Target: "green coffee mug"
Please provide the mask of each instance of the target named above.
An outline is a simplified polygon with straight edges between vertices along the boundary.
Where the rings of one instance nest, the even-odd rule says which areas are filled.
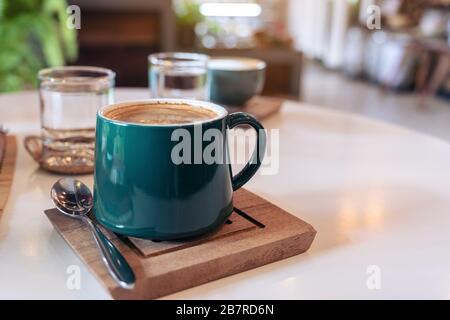
[[[104,107],[97,113],[94,185],[94,211],[97,221],[109,229],[122,235],[157,240],[172,240],[193,237],[213,231],[224,223],[233,210],[233,192],[246,183],[256,172],[260,166],[266,147],[266,136],[263,126],[252,116],[242,112],[230,114],[223,108],[212,103],[177,99],[150,99],[122,103]],[[131,105],[156,104],[162,103],[183,104],[198,108],[204,108],[214,111],[218,116],[202,122],[185,124],[143,124],[114,120],[104,115],[111,108],[125,108]],[[194,159],[198,154],[205,154],[213,139],[219,141],[214,152],[223,155],[214,159],[228,159],[227,130],[239,125],[249,125],[256,130],[257,144],[249,163],[233,177],[229,161],[209,161]],[[174,152],[180,145],[180,139],[174,139],[180,132],[189,134],[191,138],[182,142],[197,152],[182,154],[184,162],[174,161]],[[206,138],[206,132],[220,133],[222,138]]]

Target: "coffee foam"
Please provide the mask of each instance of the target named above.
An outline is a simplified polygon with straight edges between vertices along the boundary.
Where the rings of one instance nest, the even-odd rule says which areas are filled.
[[[136,103],[138,104],[120,105],[104,110],[103,115],[107,118],[129,123],[164,125],[179,124],[185,124],[201,122],[211,120],[218,117],[218,113],[208,108],[186,104],[166,103]]]

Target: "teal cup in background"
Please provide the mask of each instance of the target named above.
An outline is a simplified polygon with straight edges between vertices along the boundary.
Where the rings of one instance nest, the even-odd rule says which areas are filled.
[[[263,88],[265,79],[265,70],[266,66],[265,62],[257,59],[240,57],[215,57],[210,60],[208,64],[209,97],[211,102],[223,105],[232,106],[242,106],[249,100],[256,95],[260,94]]]
[[[212,103],[177,99],[150,99],[122,103],[104,107],[97,113],[94,183],[94,213],[97,221],[110,230],[123,235],[156,240],[172,240],[193,237],[213,231],[224,223],[233,210],[233,191],[238,189],[254,175],[260,166],[266,145],[266,136],[263,126],[252,116],[241,112],[230,114],[223,108]],[[172,153],[179,141],[173,139],[174,130],[180,129],[192,137],[189,143],[194,151],[196,147],[203,150],[212,142],[202,138],[199,143],[195,136],[200,131],[205,134],[210,128],[223,135],[219,149],[225,159],[228,159],[227,129],[239,125],[249,125],[256,130],[257,143],[251,159],[241,171],[233,176],[228,161],[209,163],[193,159],[195,151],[190,157],[191,163],[174,163]],[[109,119],[104,114],[111,108],[125,108],[129,105],[179,103],[213,110],[218,116],[200,123],[180,124],[142,124]]]

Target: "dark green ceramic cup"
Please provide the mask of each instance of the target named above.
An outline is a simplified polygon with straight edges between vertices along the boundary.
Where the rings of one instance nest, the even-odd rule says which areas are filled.
[[[222,225],[233,210],[233,192],[246,183],[256,172],[260,166],[266,145],[266,138],[263,126],[252,116],[242,112],[230,114],[223,108],[212,103],[175,99],[150,99],[112,105],[100,109],[97,115],[94,184],[94,211],[96,219],[107,228],[121,235],[158,240],[171,240],[198,236],[212,231]],[[155,104],[161,103],[178,103],[209,109],[216,113],[217,117],[202,122],[186,124],[167,124],[159,125],[132,123],[109,119],[105,115],[111,108],[125,108],[130,105]],[[193,159],[199,154],[196,150],[205,151],[213,139],[207,139],[205,133],[211,131],[221,133],[223,138],[218,140],[218,150],[224,160],[228,159],[227,130],[239,125],[249,125],[256,130],[258,142],[250,161],[240,172],[233,176],[228,161],[204,161],[204,159]],[[188,133],[193,139],[183,140],[195,151],[184,159],[191,159],[182,163],[173,160],[174,149],[182,141],[173,138],[180,132]]]

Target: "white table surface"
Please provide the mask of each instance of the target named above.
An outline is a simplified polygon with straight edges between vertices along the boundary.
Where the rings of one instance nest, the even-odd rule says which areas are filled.
[[[435,138],[390,125],[355,116],[291,102],[286,102],[281,113],[264,121],[265,128],[280,128],[280,169],[277,175],[257,175],[245,187],[312,224],[318,232],[312,247],[307,253],[178,293],[167,298],[208,299],[271,299],[360,298],[364,299],[385,298],[450,298],[450,144]],[[58,177],[39,170],[22,146],[23,135],[39,133],[38,98],[36,91],[0,96],[0,123],[19,137],[19,149],[11,195],[0,223],[0,298],[8,298],[109,299],[109,295],[58,234],[44,215],[43,210],[52,206],[49,196],[50,187]],[[67,267],[77,264],[81,269],[81,288],[73,291],[67,288]],[[117,89],[116,100],[147,98],[147,91],[137,89]],[[381,287],[377,289],[367,285],[372,265],[379,271]],[[91,176],[81,176],[82,181],[92,184]]]

